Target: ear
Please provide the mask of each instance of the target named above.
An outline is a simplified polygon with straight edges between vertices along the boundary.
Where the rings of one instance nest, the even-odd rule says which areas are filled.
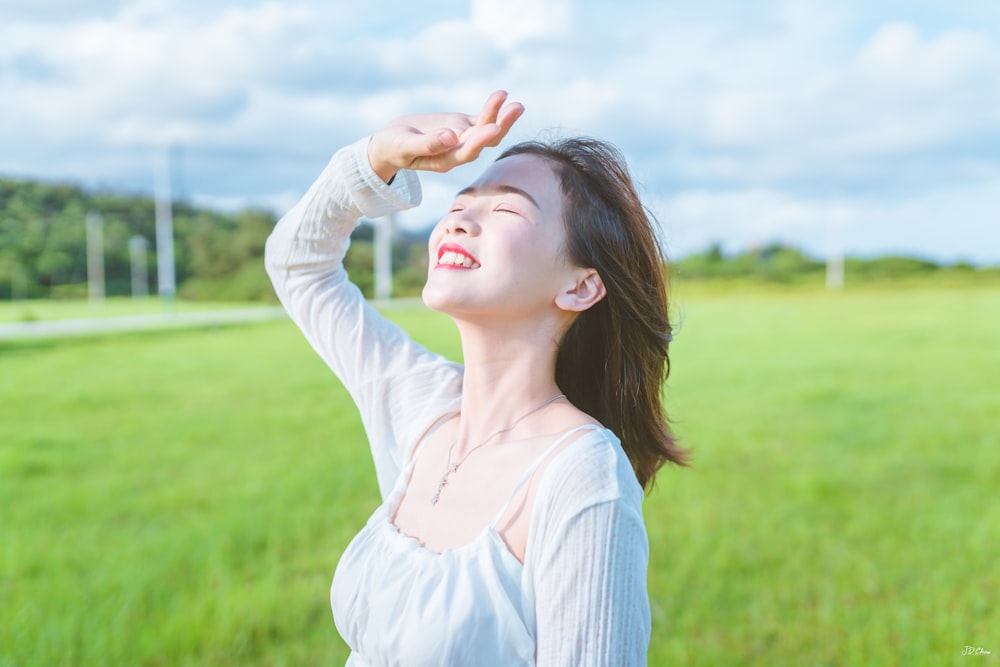
[[[565,311],[580,312],[587,310],[597,303],[606,296],[606,289],[602,279],[595,269],[590,268],[579,270],[575,276],[574,281],[556,295],[555,302],[558,307]]]

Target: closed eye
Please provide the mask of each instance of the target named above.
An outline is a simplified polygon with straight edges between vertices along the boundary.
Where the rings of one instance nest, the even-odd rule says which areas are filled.
[[[512,214],[519,215],[521,214],[517,211],[501,206],[494,209],[495,212],[507,213]]]
[[[474,186],[470,186],[465,188],[458,193],[457,197],[470,196],[484,196],[494,194],[511,194],[524,199],[537,209],[541,209],[537,201],[531,194],[524,190],[513,185],[503,183],[489,185],[484,189]],[[518,211],[512,210],[504,211],[515,213]]]

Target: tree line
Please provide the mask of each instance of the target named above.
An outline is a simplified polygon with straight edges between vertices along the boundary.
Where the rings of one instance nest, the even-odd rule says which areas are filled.
[[[826,261],[814,258],[798,249],[780,244],[769,244],[730,255],[724,253],[720,243],[715,243],[703,252],[691,254],[674,262],[671,273],[679,280],[719,280],[734,279],[786,284],[823,282],[827,269]],[[944,264],[924,258],[895,255],[886,255],[872,258],[846,257],[843,261],[843,272],[846,283],[874,282],[947,275],[951,278],[1000,278],[1000,267],[977,267],[965,262]]]
[[[0,178],[0,299],[53,298],[84,298],[87,293],[87,259],[85,221],[88,213],[99,213],[103,220],[105,291],[110,296],[132,294],[129,239],[138,236],[147,240],[148,293],[156,294],[155,212],[153,200],[147,196],[87,191],[75,185]],[[273,301],[275,297],[263,267],[264,242],[277,220],[272,212],[250,209],[228,214],[178,201],[173,202],[175,270],[179,298],[196,300]],[[680,280],[747,279],[766,282],[791,283],[822,281],[825,263],[789,246],[774,244],[727,256],[718,243],[701,252],[681,258],[671,264],[671,273]],[[891,256],[868,259],[847,258],[844,269],[848,282],[873,281],[946,272],[979,276],[1000,275],[1000,268],[978,268],[965,264],[943,265],[921,258]],[[427,273],[426,230],[414,232],[399,230],[393,239],[393,295],[402,296],[418,295]],[[355,231],[345,265],[353,280],[370,297],[374,289],[372,227],[363,225]]]
[[[87,294],[87,256],[85,222],[88,213],[100,214],[103,225],[105,291],[108,296],[132,295],[130,239],[137,236],[147,241],[148,294],[156,294],[155,206],[151,197],[107,192],[89,192],[76,185],[20,180],[0,179],[0,299],[55,298],[84,298]],[[172,205],[175,271],[178,297],[196,300],[271,301],[276,299],[263,266],[264,243],[277,219],[270,211],[249,209],[229,214],[176,200]],[[417,294],[426,273],[426,235],[400,232],[393,243],[394,295]],[[372,236],[371,227],[361,226],[353,235],[351,249],[345,262],[352,279],[370,295],[374,286]]]

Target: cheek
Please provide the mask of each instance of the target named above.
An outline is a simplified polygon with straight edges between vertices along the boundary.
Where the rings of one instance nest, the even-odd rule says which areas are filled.
[[[525,254],[533,257],[535,261],[550,269],[558,270],[565,267],[566,263],[565,259],[567,254],[566,241],[565,235],[555,230],[548,230],[543,234],[539,235],[529,241],[524,248]]]
[[[427,244],[428,258],[432,260],[436,260],[435,253],[437,247],[440,243],[442,234],[441,223],[438,223],[431,231]]]

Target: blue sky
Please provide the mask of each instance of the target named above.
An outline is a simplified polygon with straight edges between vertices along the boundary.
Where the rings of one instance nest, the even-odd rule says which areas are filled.
[[[93,1],[38,0],[19,8],[0,5],[0,175],[72,182],[129,192],[152,191],[156,153],[172,146],[175,195],[227,210],[253,204],[283,211],[301,195],[333,151],[402,113],[441,109],[476,110],[488,91],[505,87],[528,108],[511,140],[585,133],[616,142],[626,154],[650,208],[662,223],[670,255],[681,256],[719,241],[730,252],[779,240],[820,256],[837,247],[857,256],[904,252],[940,260],[1000,264],[1000,8],[994,0],[846,2],[709,0],[697,3],[645,0],[616,3],[593,0],[513,0],[237,3],[218,0]],[[425,204],[401,219],[414,228],[434,221],[482,165],[445,175],[424,175]]]

